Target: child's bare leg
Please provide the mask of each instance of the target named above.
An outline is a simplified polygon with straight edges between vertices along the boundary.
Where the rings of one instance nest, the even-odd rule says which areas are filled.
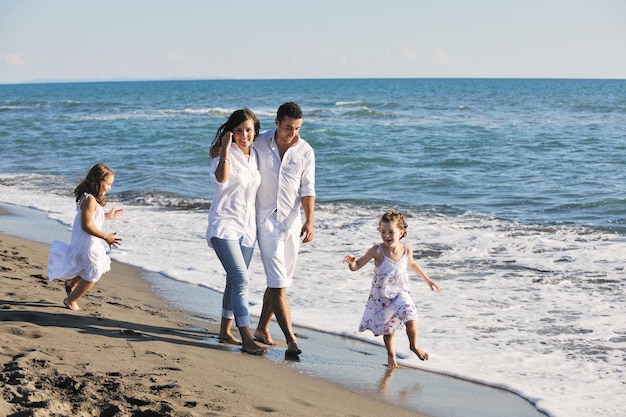
[[[387,350],[387,354],[388,358],[387,368],[391,370],[399,367],[396,360],[396,356],[393,338],[395,333],[390,333],[392,334],[387,334],[383,335],[384,344]]]
[[[73,290],[76,286],[80,279],[80,278],[81,277],[77,276],[76,277],[69,279],[65,280],[64,283],[66,294],[69,296]]]
[[[74,311],[79,311],[80,307],[78,306],[77,301],[79,299],[89,291],[95,284],[95,282],[90,282],[83,279],[77,276],[77,282],[68,297],[63,300],[64,305],[70,309]],[[74,280],[76,281],[76,277]]]
[[[240,345],[242,344],[241,340],[237,339],[232,333],[232,325],[234,321],[234,318],[226,318],[222,317],[221,322],[219,337],[220,341],[228,343]]]
[[[421,349],[417,344],[417,337],[418,333],[417,322],[416,320],[410,320],[405,323],[406,327],[406,333],[408,337],[410,344],[410,350],[416,354],[420,360],[424,361],[429,359],[428,353]]]

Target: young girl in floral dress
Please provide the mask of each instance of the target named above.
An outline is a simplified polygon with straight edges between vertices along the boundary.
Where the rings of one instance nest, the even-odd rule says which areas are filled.
[[[388,210],[380,219],[378,228],[381,234],[382,243],[374,245],[359,259],[352,255],[347,255],[344,260],[352,271],[358,270],[367,264],[370,260],[374,260],[374,275],[369,296],[363,317],[359,327],[359,331],[371,330],[375,336],[383,335],[388,357],[387,369],[398,368],[393,340],[395,330],[401,330],[405,327],[409,342],[409,348],[417,355],[420,360],[428,360],[429,354],[417,346],[417,311],[411,296],[408,272],[409,268],[419,275],[431,289],[441,292],[441,287],[427,275],[414,259],[412,248],[399,242],[406,234],[407,224],[402,213]]]

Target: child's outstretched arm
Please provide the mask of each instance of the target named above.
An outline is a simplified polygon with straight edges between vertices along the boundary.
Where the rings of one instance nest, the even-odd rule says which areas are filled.
[[[408,266],[424,280],[429,286],[432,291],[436,290],[440,293],[442,291],[441,287],[427,275],[427,274],[415,260],[413,257],[413,252],[412,248],[408,247],[408,251],[407,255],[408,261]]]
[[[124,209],[117,209],[116,211],[115,207],[111,207],[113,208],[108,212],[105,213],[105,218],[108,219],[116,219],[123,213]]]
[[[97,228],[93,222],[93,216],[98,204],[93,196],[90,195],[81,202],[81,225],[83,230],[91,235],[105,240],[109,245],[109,247],[117,247],[121,245],[121,238],[116,238],[116,232],[109,234],[106,233]]]
[[[368,263],[370,260],[375,258],[377,253],[377,246],[373,246],[360,258],[357,259],[355,255],[346,255],[343,262],[348,264],[349,269],[352,271],[358,270]]]

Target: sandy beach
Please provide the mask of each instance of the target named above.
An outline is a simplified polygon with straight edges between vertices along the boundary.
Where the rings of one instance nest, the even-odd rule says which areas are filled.
[[[1,279],[0,326],[0,357],[2,361],[0,415],[7,416],[252,416],[264,415],[285,416],[360,416],[390,414],[397,416],[420,415],[413,411],[398,407],[352,392],[333,383],[304,375],[291,368],[266,359],[232,351],[234,347],[205,342],[216,338],[217,324],[169,306],[155,294],[141,277],[139,270],[114,262],[111,270],[81,301],[82,312],[72,312],[61,303],[64,296],[63,281],[47,281],[46,270],[49,245],[0,234]]]

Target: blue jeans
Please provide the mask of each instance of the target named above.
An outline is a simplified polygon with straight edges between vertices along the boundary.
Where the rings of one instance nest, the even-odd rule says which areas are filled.
[[[254,248],[252,248],[241,245],[241,240],[227,240],[214,237],[210,239],[213,247],[226,272],[226,287],[223,295],[222,310],[222,317],[227,318],[235,318],[237,327],[249,327],[251,323],[248,307],[248,287],[249,277],[248,268],[253,254]]]

